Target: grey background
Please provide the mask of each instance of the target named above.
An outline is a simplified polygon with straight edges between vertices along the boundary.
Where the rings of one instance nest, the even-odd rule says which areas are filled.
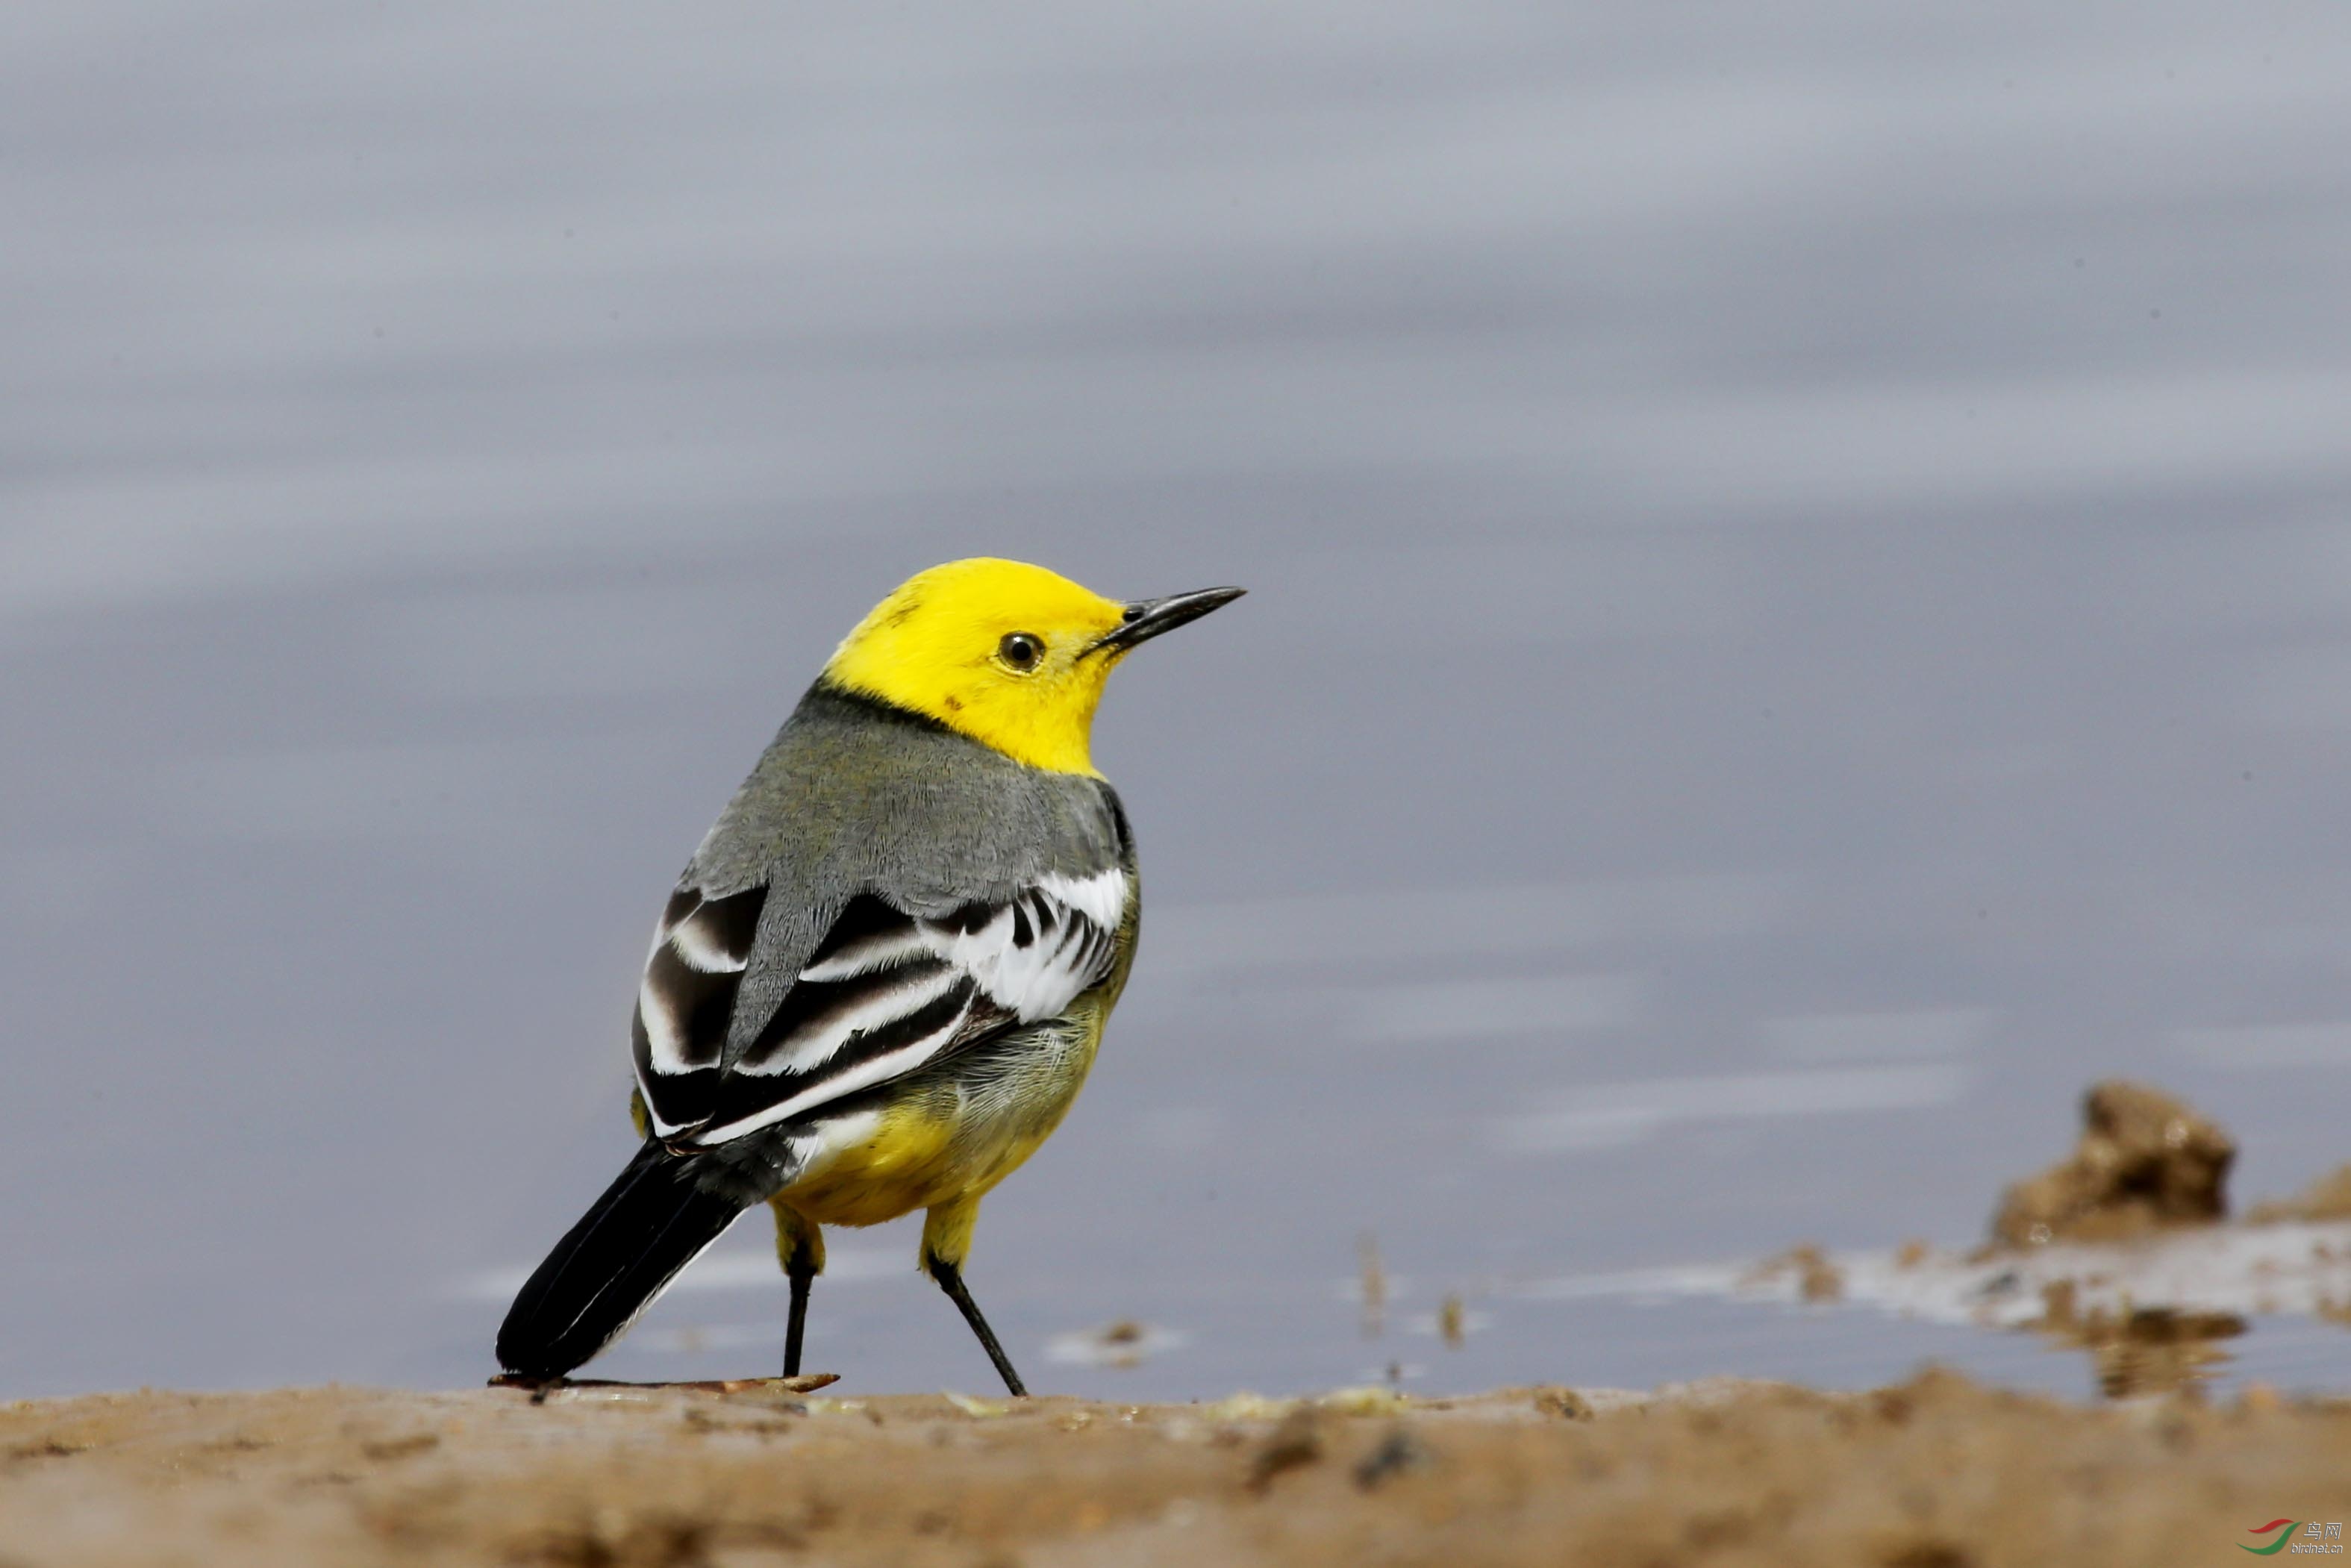
[[[2342,1157],[2351,1038],[2351,15],[2333,4],[1597,5],[387,5],[16,0],[0,12],[0,953],[10,1132],[0,1144],[0,1392],[482,1376],[501,1297],[626,1155],[624,1030],[636,963],[670,877],[841,631],[908,571],[975,552],[1034,558],[1118,596],[1241,582],[1252,597],[1134,660],[1113,685],[1096,747],[1139,823],[1152,904],[1141,965],[1094,1081],[1062,1134],[988,1203],[969,1277],[1039,1385],[1142,1396],[1324,1386],[1402,1363],[1417,1387],[1749,1373],[1865,1382],[1929,1354],[2064,1387],[2084,1375],[2028,1345],[1821,1314],[1541,1297],[1543,1281],[1779,1249],[1974,1236],[2000,1184],[2062,1147],[2084,1082],[2122,1070],[2189,1092],[2245,1139],[2244,1186],[2274,1193]],[[838,1239],[810,1354],[867,1388],[989,1383],[901,1228]],[[636,1377],[765,1370],[781,1311],[747,1224],[603,1365]],[[1132,1373],[1043,1361],[1050,1337],[1132,1314],[1185,1339]],[[1344,1287],[1369,1229],[1399,1282],[1387,1334],[1364,1339]],[[1415,1327],[1453,1290],[1479,1331],[1457,1353]],[[2252,1364],[2323,1382],[2332,1343],[2261,1355]]]

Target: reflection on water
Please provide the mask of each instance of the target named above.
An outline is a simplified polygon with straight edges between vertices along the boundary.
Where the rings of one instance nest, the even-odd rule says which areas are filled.
[[[1865,1383],[1934,1354],[2028,1383],[2068,1375],[1959,1324],[1769,1312],[1701,1295],[1546,1288],[1765,1254],[1791,1239],[1972,1235],[1990,1184],[2052,1145],[2081,1083],[2120,1070],[2161,1076],[2229,1122],[2267,1189],[2342,1158],[2351,903],[2335,828],[2351,779],[2350,256],[2351,16],[2322,9],[1791,6],[1683,20],[1637,8],[1330,16],[1280,5],[1045,12],[1028,28],[946,5],[838,13],[587,5],[565,19],[440,3],[327,14],[274,0],[121,5],[20,0],[0,51],[0,920],[16,1130],[0,1153],[0,1391],[482,1375],[501,1293],[618,1164],[628,996],[662,890],[799,688],[854,616],[912,569],[980,550],[1036,558],[1120,594],[1242,582],[1246,605],[1120,674],[1097,742],[1138,823],[1153,906],[1136,976],[1086,1100],[1051,1145],[989,1202],[971,1274],[1015,1351],[1140,1322],[1152,1354],[1059,1363],[1062,1386],[1143,1396],[1331,1385],[1395,1359],[1423,1385],[1652,1382],[1722,1371]],[[901,1388],[986,1381],[900,1228],[837,1247],[810,1323],[813,1362]],[[660,1376],[770,1370],[782,1286],[746,1224],[599,1370]],[[1392,1299],[1368,1343],[1352,1286],[1362,1232],[1378,1233]],[[2328,1357],[2266,1364],[2251,1334],[2247,1375],[2325,1380]]]
[[[2095,1310],[2085,1315],[2076,1314],[2063,1292],[2053,1292],[2038,1330],[2058,1344],[2090,1352],[2101,1391],[2113,1399],[2176,1393],[2201,1385],[2231,1358],[2220,1343],[2244,1335],[2249,1325],[2244,1318],[2230,1313],[2185,1313],[2165,1307],[2136,1308],[2116,1314]]]

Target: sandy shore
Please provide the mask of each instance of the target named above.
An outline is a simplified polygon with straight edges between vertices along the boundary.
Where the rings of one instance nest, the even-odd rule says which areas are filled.
[[[2257,1389],[2224,1406],[2181,1396],[2093,1408],[1987,1389],[1950,1374],[1927,1374],[1906,1385],[1856,1396],[1729,1382],[1635,1394],[1537,1389],[1422,1402],[1365,1390],[1294,1405],[1240,1396],[1212,1405],[1123,1406],[1048,1397],[1024,1403],[950,1396],[831,1397],[758,1385],[729,1393],[636,1388],[560,1390],[542,1404],[505,1388],[436,1394],[331,1387],[222,1396],[147,1391],[0,1406],[0,1563],[13,1568],[110,1563],[795,1564],[1369,1564],[1856,1563],[1906,1567],[2226,1562],[2264,1521],[2351,1521],[2351,1402],[2291,1403]]]
[[[2279,1557],[2339,1553],[2351,1531],[2351,1399],[2288,1400],[2258,1386],[2219,1404],[2199,1380],[2252,1313],[2345,1316],[2351,1166],[2231,1223],[2223,1186],[2235,1145],[2186,1104],[2145,1086],[2108,1082],[2086,1095],[2082,1141],[2064,1161],[2008,1190],[1986,1247],[1949,1259],[1913,1246],[1876,1258],[1800,1249],[1771,1268],[1726,1274],[1721,1290],[1865,1305],[2043,1334],[2092,1352],[2113,1402],[2093,1407],[1987,1388],[1946,1372],[1860,1396],[1729,1380],[1639,1393],[1551,1387],[1424,1400],[1364,1388],[1311,1400],[1140,1406],[938,1395],[877,1396],[778,1383],[415,1393],[335,1387],[219,1395],[139,1392],[0,1406],[0,1568],[110,1564],[553,1564],[584,1568],[738,1568],[787,1563],[1048,1568],[1058,1565],[1787,1564],[1917,1568],[2228,1563],[2273,1543]]]

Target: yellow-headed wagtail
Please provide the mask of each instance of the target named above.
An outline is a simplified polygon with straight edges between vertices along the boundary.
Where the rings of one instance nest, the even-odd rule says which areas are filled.
[[[925,1208],[920,1264],[957,1305],[1014,1396],[1026,1390],[961,1279],[979,1202],[1056,1128],[1083,1081],[1134,956],[1140,905],[1134,847],[1122,804],[1090,760],[1090,727],[1108,673],[1133,647],[1238,598],[1232,587],[1121,604],[1034,565],[972,559],[923,571],[885,598],[846,638],[690,860],[663,913],[642,981],[632,1031],[641,1149],[522,1288],[499,1333],[496,1353],[511,1374],[559,1377],[602,1351],[749,1205],[770,1203],[791,1296],[783,1370],[798,1373],[810,1287],[824,1265],[821,1225],[869,1226]]]

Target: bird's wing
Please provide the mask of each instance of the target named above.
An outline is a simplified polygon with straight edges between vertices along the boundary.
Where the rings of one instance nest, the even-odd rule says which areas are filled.
[[[714,899],[688,888],[673,896],[656,936],[642,983],[632,1032],[638,1081],[660,1135],[704,1146],[727,1142],[905,1074],[943,1055],[1011,1025],[1056,1016],[1111,973],[1130,886],[1125,872],[1113,865],[1088,876],[1040,875],[1004,895],[939,909],[916,909],[871,888],[850,898],[750,1041],[732,1061],[721,1061],[767,891],[764,885]]]

